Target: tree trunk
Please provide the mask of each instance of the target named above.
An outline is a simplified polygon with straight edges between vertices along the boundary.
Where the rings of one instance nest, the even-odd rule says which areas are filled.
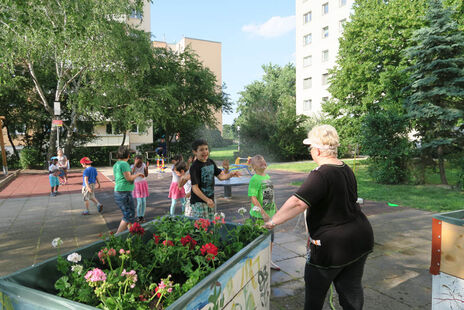
[[[444,161],[443,154],[443,150],[442,146],[439,146],[437,151],[438,153],[438,162],[440,175],[441,183],[446,185],[448,184],[445,171]]]
[[[126,137],[126,131],[123,132],[123,137],[122,141],[121,146],[124,146]]]
[[[4,125],[6,129],[8,138],[8,139],[10,143],[11,147],[12,145],[14,155],[19,159],[19,154],[13,142],[13,140],[10,133],[8,126],[5,122]]]
[[[57,127],[52,125],[51,132],[50,131],[49,145],[47,155],[47,160],[49,160],[52,156],[56,155],[56,150],[57,146],[56,142],[57,138]]]

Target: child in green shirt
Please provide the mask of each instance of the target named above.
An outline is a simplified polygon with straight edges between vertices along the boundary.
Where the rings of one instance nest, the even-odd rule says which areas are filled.
[[[274,190],[272,182],[269,175],[265,171],[268,165],[262,155],[257,155],[252,157],[250,162],[255,173],[249,181],[248,195],[251,199],[251,205],[250,214],[253,219],[263,219],[266,223],[276,212],[276,207],[274,197]],[[271,261],[271,269],[280,270],[280,267]],[[271,229],[271,254],[272,252],[272,244],[274,240],[274,231]]]

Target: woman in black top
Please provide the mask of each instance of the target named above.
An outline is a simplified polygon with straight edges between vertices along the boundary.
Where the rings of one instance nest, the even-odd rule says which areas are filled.
[[[337,148],[340,144],[336,129],[329,125],[315,126],[308,134],[308,138],[302,142],[310,147],[310,154],[319,167],[310,172],[306,180],[293,196],[289,198],[269,222],[264,225],[270,229],[285,222],[308,209],[306,220],[309,231],[309,248],[305,272],[305,309],[322,309],[327,291],[333,281],[339,297],[340,305],[345,309],[363,309],[363,290],[361,282],[365,263],[368,254],[372,252],[374,239],[371,225],[357,203],[357,185],[354,173],[348,166],[337,158]]]

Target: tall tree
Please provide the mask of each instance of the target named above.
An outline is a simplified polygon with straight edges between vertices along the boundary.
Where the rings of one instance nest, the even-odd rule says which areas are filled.
[[[407,56],[411,61],[411,65],[408,69],[411,73],[411,85],[407,89],[410,93],[406,104],[409,115],[415,120],[414,126],[421,152],[432,156],[438,159],[441,182],[447,184],[444,161],[447,154],[463,150],[464,140],[464,51],[464,35],[458,28],[458,24],[452,18],[452,10],[443,7],[441,0],[429,0],[427,12],[424,18],[426,26],[415,32],[411,40],[414,45],[405,51]]]
[[[146,88],[145,97],[147,101],[147,115],[151,116],[155,126],[165,135],[168,149],[173,138],[179,132],[180,139],[186,141],[193,139],[192,135],[198,127],[206,125],[214,129],[216,122],[214,115],[215,111],[230,110],[230,103],[227,94],[223,91],[224,86],[219,86],[215,75],[199,61],[198,57],[189,49],[179,53],[163,48],[154,48],[154,61],[152,69],[145,78]]]
[[[53,102],[62,102],[72,83],[79,79],[85,71],[103,67],[110,68],[119,65],[111,60],[120,50],[115,45],[114,34],[120,34],[120,26],[133,11],[142,11],[143,0],[110,0],[106,1],[92,0],[75,1],[71,0],[54,1],[36,0],[1,0],[0,11],[0,60],[4,63],[9,63],[11,68],[14,64],[22,64],[28,71],[37,91],[44,109],[52,119],[56,118],[54,115]],[[46,90],[40,78],[42,71],[47,70],[47,63],[53,63],[55,77],[55,81],[53,89]],[[55,153],[57,132],[56,127],[52,127],[49,142],[49,155]],[[65,125],[68,131],[72,132],[76,129],[68,126],[71,122]]]
[[[241,92],[238,104],[240,115],[233,124],[237,129],[240,125],[239,135],[241,152],[249,155],[260,153],[273,159],[288,160],[301,158],[307,154],[302,143],[306,133],[304,126],[306,116],[296,115],[295,104],[295,68],[292,63],[282,67],[270,64],[262,66],[264,72],[262,80],[257,81],[245,86],[245,90]]]

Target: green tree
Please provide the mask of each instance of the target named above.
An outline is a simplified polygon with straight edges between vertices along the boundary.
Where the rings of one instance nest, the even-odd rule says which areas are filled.
[[[43,107],[51,119],[55,118],[53,107],[53,102],[65,102],[65,98],[74,83],[74,87],[79,87],[78,79],[88,70],[96,70],[103,68],[110,70],[119,66],[117,54],[121,52],[114,35],[121,35],[121,29],[127,17],[134,11],[142,11],[143,0],[126,1],[122,0],[110,0],[106,1],[92,0],[81,1],[65,0],[59,1],[1,0],[0,11],[0,60],[12,68],[14,64],[21,64],[26,68],[34,85]],[[46,89],[41,77],[48,69],[55,73],[55,82],[52,88]],[[57,129],[53,126],[50,134],[48,151],[49,155],[55,153]],[[73,132],[77,129],[69,126],[78,122],[72,120],[64,125],[69,132]],[[73,106],[74,110],[70,113],[77,119],[78,115],[77,108]],[[126,37],[131,34],[126,32]]]
[[[152,69],[145,78],[146,88],[145,98],[147,102],[146,113],[153,121],[159,135],[165,135],[168,151],[170,147],[170,143],[178,133],[180,138],[179,142],[188,145],[194,138],[195,130],[203,126],[214,128],[216,124],[215,111],[230,110],[230,102],[227,94],[223,91],[224,87],[217,85],[216,76],[200,62],[197,56],[189,48],[180,54],[164,48],[154,48],[154,63]]]
[[[410,92],[406,104],[409,115],[415,120],[414,124],[415,134],[420,144],[419,149],[421,153],[438,159],[441,182],[447,184],[444,161],[447,155],[463,151],[464,139],[464,125],[463,121],[464,113],[464,35],[458,28],[458,24],[452,18],[452,10],[443,7],[441,0],[429,0],[428,10],[424,18],[426,25],[415,33],[411,40],[413,46],[406,50],[406,54],[412,65],[407,69],[411,74],[411,85],[406,89]]]
[[[302,142],[306,134],[304,123],[307,117],[296,115],[295,104],[295,68],[292,63],[282,67],[270,64],[262,66],[264,73],[262,80],[253,82],[245,87],[245,91],[241,91],[237,109],[240,113],[234,124],[237,129],[240,125],[239,133],[241,153],[248,155],[260,153],[271,159],[290,160],[304,157],[307,153]]]

